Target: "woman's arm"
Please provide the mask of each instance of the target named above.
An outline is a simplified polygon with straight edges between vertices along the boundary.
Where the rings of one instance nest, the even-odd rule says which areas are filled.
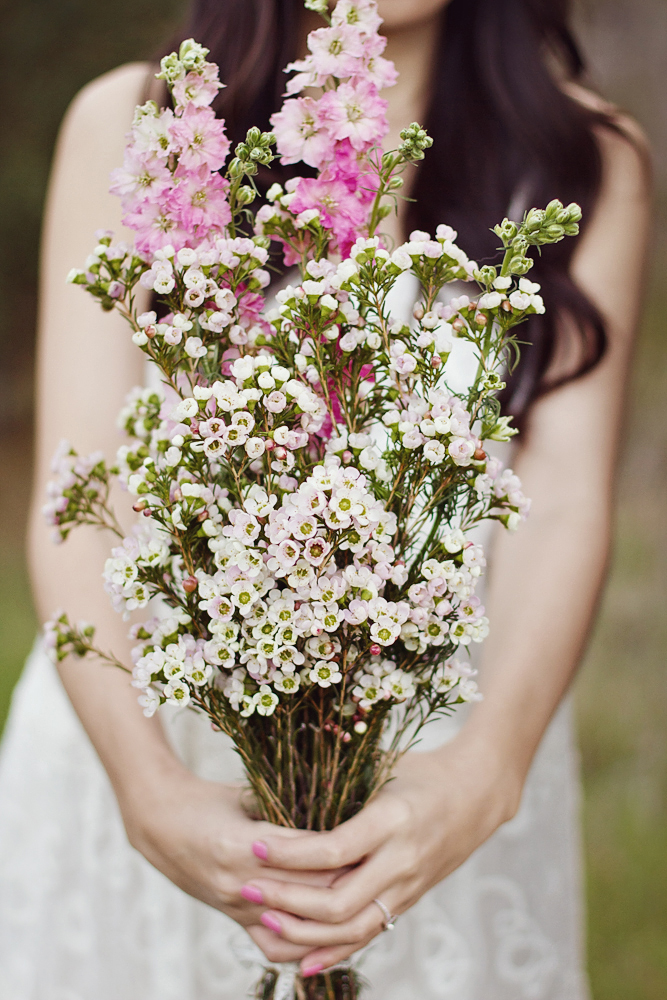
[[[594,372],[553,392],[535,405],[514,467],[533,502],[530,518],[515,536],[502,535],[495,550],[489,596],[491,635],[486,645],[482,677],[483,699],[456,740],[436,752],[407,755],[399,765],[397,776],[361,814],[331,833],[292,841],[266,840],[268,863],[283,867],[359,865],[326,890],[277,884],[268,878],[252,882],[263,895],[267,923],[289,941],[313,946],[301,965],[311,970],[338,962],[369,941],[381,928],[381,910],[371,901],[379,896],[393,913],[401,913],[469,856],[499,825],[515,814],[532,757],[581,657],[604,578],[610,544],[613,476],[623,417],[624,396],[641,296],[650,204],[646,165],[634,147],[617,135],[602,135],[605,165],[604,186],[596,213],[580,244],[573,267],[575,279],[602,311],[608,324],[609,351]]]
[[[95,622],[99,644],[129,664],[128,625],[112,609],[100,576],[114,539],[89,527],[75,530],[64,545],[54,546],[41,514],[52,455],[63,436],[82,454],[101,448],[110,460],[121,442],[115,422],[128,390],[144,381],[143,354],[132,344],[126,322],[115,313],[103,314],[97,303],[77,286],[65,284],[69,268],[81,266],[94,246],[94,229],[105,227],[131,242],[132,234],[122,231],[119,201],[108,193],[110,170],[122,163],[125,134],[146,81],[148,66],[135,64],[106,75],[84,89],[69,110],[58,143],[48,197],[43,236],[37,386],[38,391],[35,483],[29,534],[29,558],[38,613],[43,620],[62,606],[74,620]],[[132,844],[177,885],[244,924],[273,961],[296,959],[307,950],[275,939],[257,920],[256,911],[238,892],[244,881],[260,873],[250,847],[253,840],[274,828],[250,821],[239,805],[239,788],[205,782],[192,775],[171,752],[157,717],[147,720],[137,704],[137,692],[119,670],[88,661],[68,660],[59,665],[62,682],[112,782]],[[129,495],[120,491],[113,499],[122,524],[132,524]]]

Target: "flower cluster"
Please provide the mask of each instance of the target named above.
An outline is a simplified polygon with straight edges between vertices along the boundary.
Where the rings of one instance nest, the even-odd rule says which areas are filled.
[[[75,524],[86,523],[116,529],[115,519],[110,521],[106,507],[109,491],[111,470],[107,468],[102,451],[85,456],[79,456],[67,440],[62,440],[52,461],[51,468],[56,477],[47,483],[48,502],[41,509],[48,524],[53,527],[52,539],[57,543],[64,541]]]
[[[222,687],[233,708],[243,715],[271,713],[280,700],[314,684],[324,689],[341,683],[344,672],[372,676],[382,650],[396,647],[396,657],[383,660],[383,679],[375,693],[351,694],[351,715],[360,699],[366,712],[376,700],[402,701],[415,693],[415,678],[421,671],[406,672],[397,664],[418,659],[430,647],[448,649],[485,638],[487,623],[473,589],[485,562],[480,546],[468,541],[459,529],[444,538],[447,560],[427,560],[421,569],[421,580],[409,587],[405,600],[386,600],[385,588],[403,589],[410,575],[404,561],[397,558],[391,543],[398,521],[369,490],[365,476],[352,466],[344,467],[335,457],[319,467],[296,491],[286,494],[281,505],[258,484],[249,489],[242,508],[230,508],[226,525],[208,537],[215,573],[198,570],[180,586],[196,596],[203,634],[199,639],[158,622],[143,628],[151,644],[138,647],[133,681],[143,692],[146,711],[163,700],[186,705],[190,699],[188,681],[198,687],[209,679],[213,669],[230,671]],[[146,605],[150,591],[139,582],[141,567],[164,567],[169,555],[168,545],[144,531],[143,537],[134,537],[112,552],[104,573],[118,609],[130,611]],[[466,699],[475,695],[474,684],[467,683]]]
[[[179,53],[163,60],[161,76],[170,86],[175,109],[160,110],[153,100],[137,108],[125,154],[124,166],[113,172],[111,192],[121,196],[124,212],[123,224],[136,231],[135,247],[139,255],[148,255],[169,245],[178,248],[194,244],[202,245],[223,233],[232,216],[227,197],[228,183],[218,172],[225,162],[230,144],[225,134],[224,124],[209,106],[220,89],[217,65],[204,61],[208,50],[187,39],[181,46]]]
[[[332,13],[330,26],[312,31],[308,38],[309,56],[287,66],[295,74],[286,86],[289,98],[271,120],[282,162],[288,165],[301,161],[319,170],[318,178],[299,178],[281,197],[281,208],[286,209],[303,225],[318,220],[333,232],[342,255],[347,256],[351,245],[367,220],[369,207],[375,199],[378,185],[377,171],[369,160],[368,153],[380,143],[387,131],[386,101],[379,96],[380,89],[395,83],[397,74],[392,63],[381,56],[387,41],[378,31],[381,22],[374,0],[339,0]],[[320,97],[292,96],[314,87],[324,89]],[[271,217],[265,213],[260,222]]]
[[[515,432],[497,397],[518,350],[515,327],[544,308],[539,285],[529,280],[530,249],[575,233],[580,209],[557,202],[495,227],[504,252],[500,267],[470,261],[449,225],[414,233],[394,250],[379,228],[396,203],[404,169],[422,158],[432,141],[417,122],[403,129],[398,150],[379,149],[388,127],[380,89],[394,82],[395,70],[385,59],[375,0],[339,0],[330,13],[326,0],[307,0],[328,24],[309,35],[307,57],[292,65],[287,100],[272,120],[276,135],[251,128],[225,165],[230,145],[210,106],[221,84],[205,50],[190,39],[162,62],[160,75],[172,94],[172,110],[149,103],[136,111],[123,169],[114,174],[113,190],[123,198],[126,223],[137,232],[133,248],[99,232],[93,254],[69,278],[128,321],[133,342],[161,375],[161,388],[133,390],[118,420],[127,437],[109,470],[99,455],[80,459],[67,444],[58,454],[46,512],[60,539],[74,523],[104,524],[120,536],[105,565],[104,582],[116,610],[127,616],[151,605],[152,620],[133,626],[133,680],[146,716],[165,703],[196,708],[232,739],[244,762],[260,813],[267,821],[327,830],[353,815],[386,780],[402,748],[428,720],[480,695],[465,651],[486,636],[489,625],[477,591],[486,559],[472,532],[485,519],[514,530],[530,508],[517,477],[490,454],[489,441],[509,441]],[[121,667],[115,658],[94,648],[92,629],[58,615],[47,631],[53,657],[93,653]],[[248,208],[258,194],[254,178],[273,159],[273,144],[286,165],[302,160],[318,174],[272,185],[253,221]],[[110,476],[118,475],[140,520],[125,538],[108,506]],[[402,319],[391,313],[391,293],[406,274],[419,284],[418,300]],[[282,245],[286,265],[299,265],[268,303],[272,240]],[[463,390],[456,389],[457,346],[471,355],[477,370]],[[148,311],[137,309],[139,287],[154,296]]]

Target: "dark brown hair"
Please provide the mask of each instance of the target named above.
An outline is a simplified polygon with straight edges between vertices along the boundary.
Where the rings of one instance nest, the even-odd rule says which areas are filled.
[[[602,163],[596,130],[602,127],[618,130],[610,115],[586,107],[567,94],[556,81],[555,73],[576,81],[585,67],[568,24],[569,0],[452,0],[444,14],[432,85],[432,98],[425,125],[435,142],[419,169],[408,211],[408,227],[431,231],[442,221],[458,229],[460,245],[479,263],[498,260],[497,239],[489,229],[514,207],[514,215],[533,205],[542,206],[553,198],[580,203],[586,224],[592,215],[601,185]],[[304,0],[194,0],[183,37],[192,36],[209,47],[225,84],[215,108],[225,118],[232,143],[242,140],[251,124],[268,130],[270,115],[281,106],[285,86],[284,65],[296,56]],[[504,406],[521,420],[533,400],[555,386],[587,373],[599,362],[606,348],[605,326],[600,313],[569,276],[576,241],[568,239],[544,249],[529,276],[542,284],[547,313],[530,320],[520,361],[505,392]],[[260,177],[260,186],[306,171],[302,165],[287,170],[276,164],[267,177]],[[558,349],[561,357],[567,336],[566,369],[555,378],[548,373]]]

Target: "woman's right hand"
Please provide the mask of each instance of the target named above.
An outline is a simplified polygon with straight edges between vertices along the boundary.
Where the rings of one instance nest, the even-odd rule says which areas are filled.
[[[243,926],[271,962],[299,961],[310,948],[282,940],[259,921],[265,908],[241,896],[241,887],[259,878],[304,882],[316,886],[330,886],[339,875],[339,871],[315,872],[299,872],[268,868],[253,854],[252,845],[268,836],[298,837],[299,832],[251,819],[242,806],[244,787],[204,781],[180,766],[153,779],[148,790],[144,784],[140,793],[118,797],[130,843],[155,867],[186,893],[223,912]]]

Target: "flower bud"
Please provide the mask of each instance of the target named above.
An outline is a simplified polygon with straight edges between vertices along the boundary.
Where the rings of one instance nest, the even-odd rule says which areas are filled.
[[[249,205],[255,198],[255,190],[249,185],[243,185],[238,189],[237,196],[237,201],[239,205]]]
[[[183,581],[182,585],[185,592],[189,594],[193,593],[198,587],[198,582],[195,576],[187,576]]]
[[[373,656],[379,656],[381,653],[381,648],[379,644],[373,643],[370,647],[370,654]]]

